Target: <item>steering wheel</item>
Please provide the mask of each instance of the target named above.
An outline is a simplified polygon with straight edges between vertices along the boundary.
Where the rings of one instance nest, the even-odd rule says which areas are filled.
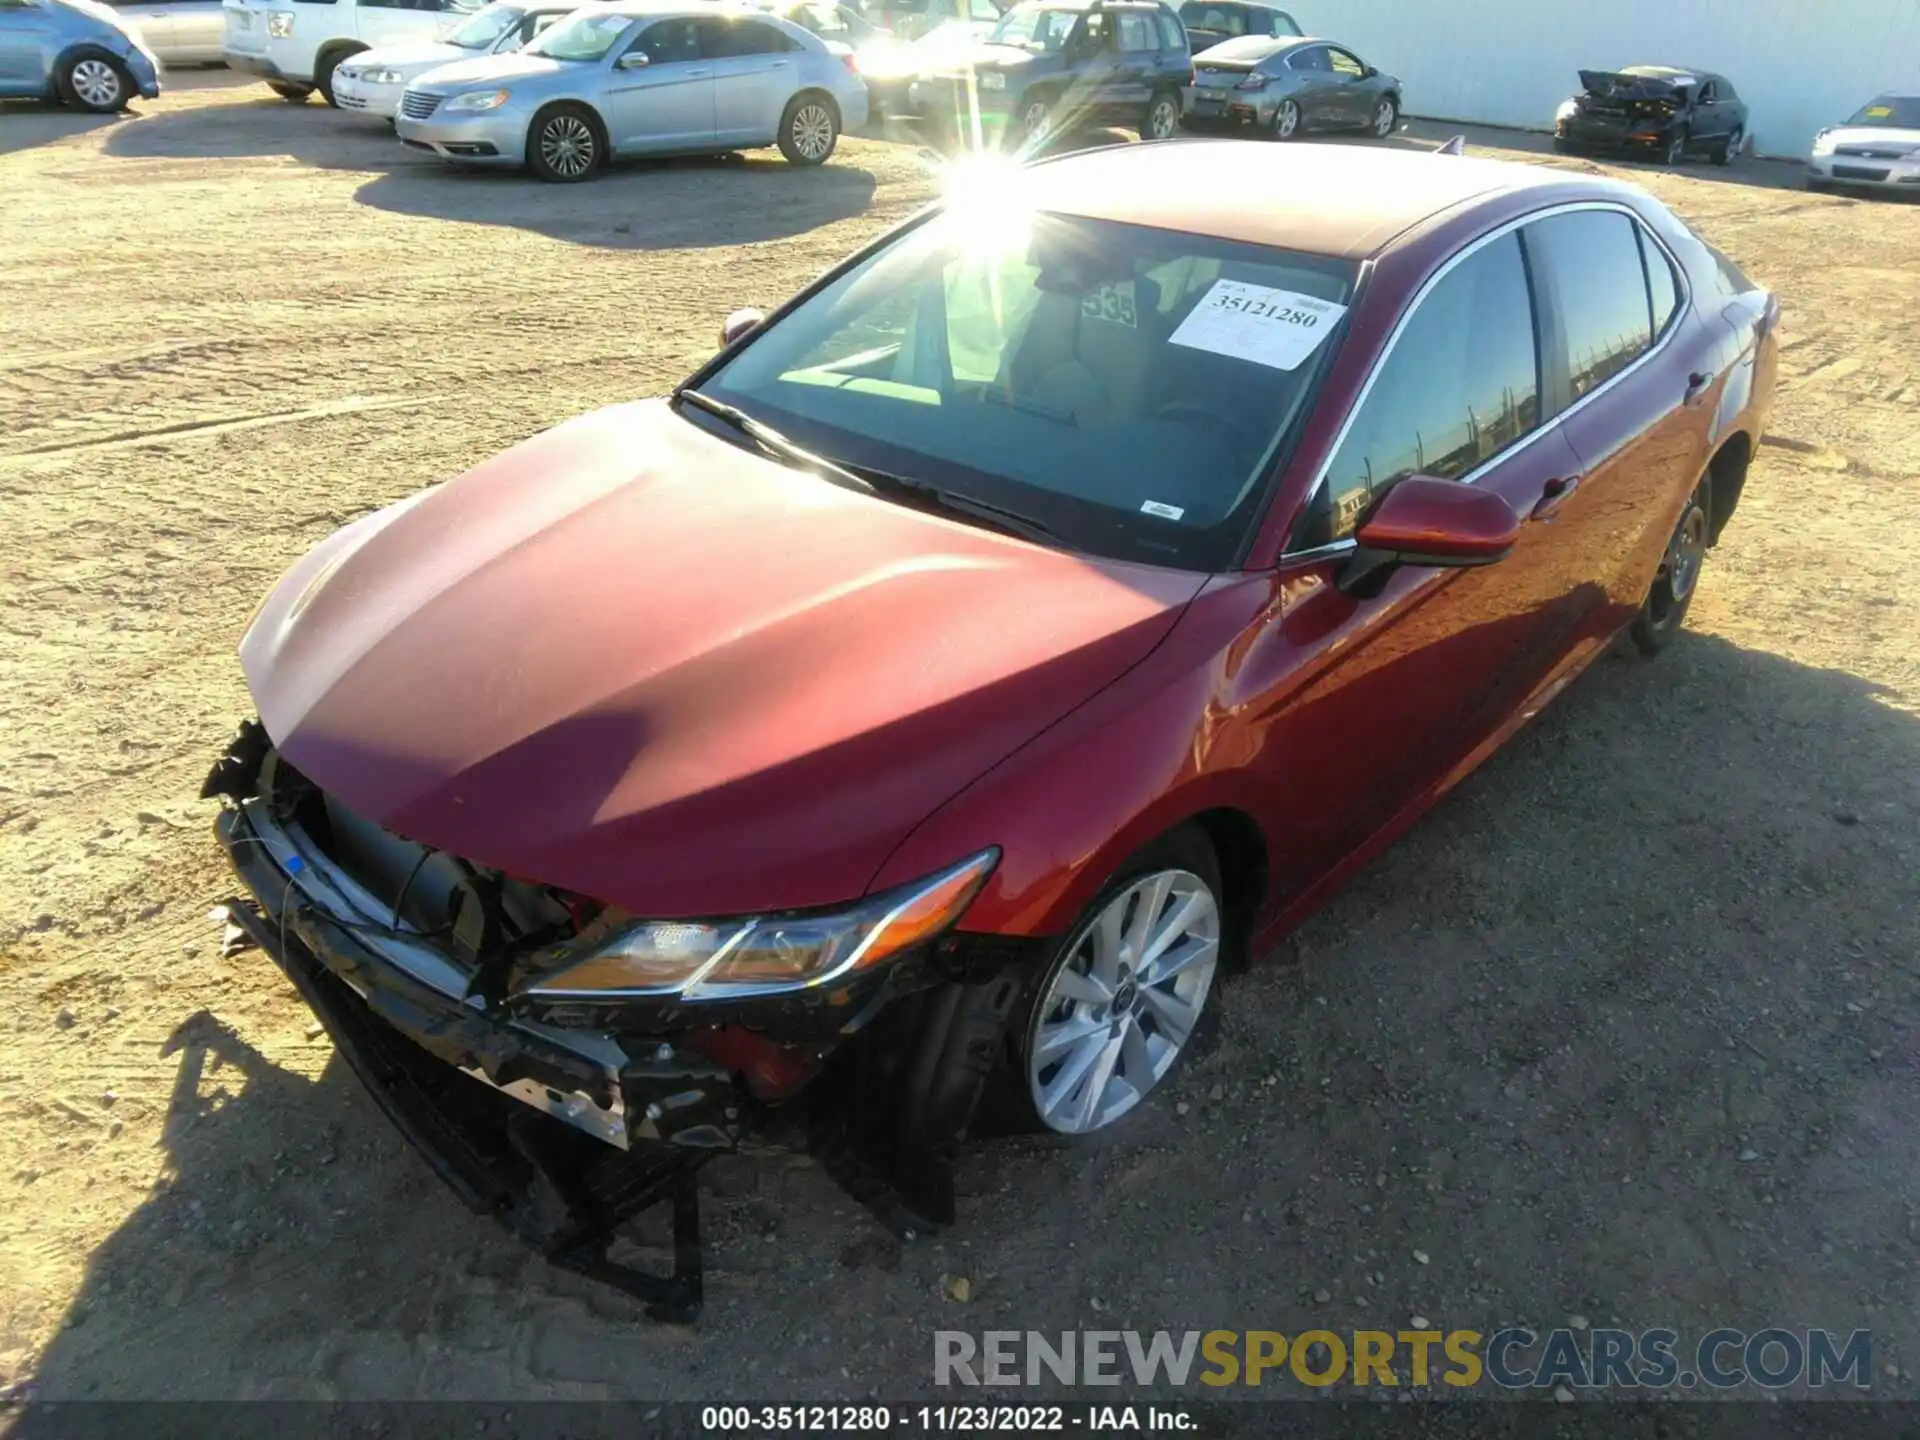
[[[1204,401],[1193,398],[1177,398],[1163,404],[1152,412],[1152,420],[1191,424],[1196,419],[1209,428],[1223,429],[1234,435],[1236,443],[1243,444],[1257,440],[1241,419],[1214,408]]]

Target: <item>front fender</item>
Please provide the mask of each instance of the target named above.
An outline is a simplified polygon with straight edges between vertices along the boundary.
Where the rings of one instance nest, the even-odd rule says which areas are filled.
[[[923,821],[885,862],[869,888],[881,888],[928,873],[989,844],[1002,848],[1002,862],[960,923],[963,931],[1044,937],[1064,932],[1121,864],[1153,839],[1211,809],[1239,809],[1247,788],[1237,780],[1240,765],[1253,758],[1227,755],[1214,743],[1233,639],[1255,623],[1272,593],[1268,576],[1231,576],[1208,582],[1161,645],[1133,669],[995,767]]]

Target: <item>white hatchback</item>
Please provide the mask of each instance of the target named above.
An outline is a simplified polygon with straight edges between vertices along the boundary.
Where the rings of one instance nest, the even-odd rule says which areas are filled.
[[[439,66],[488,54],[515,52],[555,21],[578,7],[578,0],[547,4],[529,4],[500,0],[466,17],[454,20],[440,39],[381,46],[351,56],[333,70],[332,99],[342,110],[392,120],[406,86],[421,75]]]
[[[451,18],[480,9],[480,0],[373,0],[226,0],[224,54],[228,67],[262,77],[274,92],[291,101],[303,101],[316,89],[329,104],[335,104],[331,81],[336,67],[347,58],[372,48],[412,40],[430,41],[438,37]]]

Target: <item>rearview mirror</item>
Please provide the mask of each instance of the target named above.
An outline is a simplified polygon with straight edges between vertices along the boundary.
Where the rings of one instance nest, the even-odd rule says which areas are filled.
[[[647,67],[651,62],[651,57],[645,51],[630,51],[620,57],[616,63],[616,68],[625,71],[635,70]]]
[[[723,348],[731,345],[764,323],[765,313],[757,308],[742,308],[728,315],[722,325],[720,337]]]
[[[1391,569],[1398,566],[1455,567],[1491,564],[1503,558],[1518,539],[1521,521],[1505,499],[1493,491],[1425,475],[1412,475],[1398,482],[1382,498],[1356,533],[1356,551],[1339,579],[1339,588],[1347,594],[1364,595],[1373,592]]]

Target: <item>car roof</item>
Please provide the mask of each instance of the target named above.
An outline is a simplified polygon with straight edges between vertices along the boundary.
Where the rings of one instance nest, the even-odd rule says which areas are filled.
[[[1716,73],[1697,68],[1646,64],[1637,64],[1624,67],[1616,73],[1654,78],[1673,79],[1722,79]]]
[[[1546,167],[1409,150],[1335,145],[1257,146],[1234,140],[1185,140],[1153,144],[1112,146],[1070,154],[1027,167],[1025,174],[1035,177],[1033,204],[1039,209],[1353,259],[1375,255],[1410,228],[1470,200],[1528,188],[1565,187],[1577,177]],[[1596,194],[1611,191],[1605,182],[1585,181]]]

